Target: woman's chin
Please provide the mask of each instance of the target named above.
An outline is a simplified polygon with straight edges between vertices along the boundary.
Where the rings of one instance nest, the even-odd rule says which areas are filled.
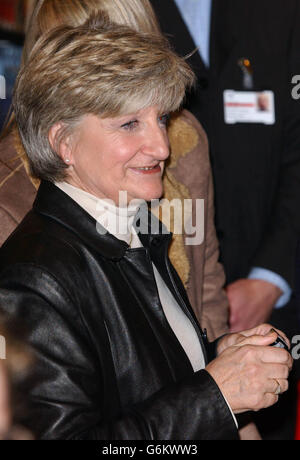
[[[142,193],[140,198],[146,201],[147,202],[149,202],[153,200],[158,200],[162,198],[163,193],[163,189],[161,189],[161,190],[153,192]]]
[[[163,195],[163,186],[164,185],[160,184],[154,187],[146,187],[138,189],[137,189],[133,192],[128,194],[132,197],[131,198],[130,201],[136,199],[140,199],[149,202],[152,200],[161,199]]]

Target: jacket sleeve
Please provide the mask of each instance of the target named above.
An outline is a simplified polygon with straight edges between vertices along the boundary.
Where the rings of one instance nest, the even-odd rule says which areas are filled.
[[[295,258],[297,242],[300,232],[300,215],[299,211],[300,191],[300,101],[293,98],[292,94],[293,86],[292,81],[293,77],[299,75],[300,63],[300,55],[299,51],[300,41],[300,31],[299,27],[300,15],[300,5],[298,1],[294,1],[290,6],[294,26],[290,38],[290,43],[287,43],[288,65],[286,84],[285,106],[283,112],[280,116],[284,118],[284,125],[281,164],[278,190],[274,203],[273,212],[268,229],[254,260],[252,266],[265,268],[282,276],[289,284],[293,290],[294,284]]]
[[[208,184],[208,191],[207,195],[208,205],[206,221],[205,250],[204,276],[203,287],[203,306],[201,322],[201,326],[207,329],[209,340],[212,341],[224,334],[229,332],[228,322],[229,314],[229,305],[227,296],[224,289],[225,281],[225,275],[223,267],[219,262],[219,243],[216,234],[214,219],[215,215],[214,200],[214,191],[212,174],[211,169]]]
[[[0,279],[0,304],[3,311],[15,319],[22,320],[27,330],[28,340],[34,352],[36,360],[34,374],[28,393],[30,398],[28,413],[22,422],[40,439],[146,440],[170,440],[235,439],[237,431],[230,411],[217,385],[205,370],[198,372],[186,380],[169,386],[120,414],[113,416],[110,405],[119,407],[117,402],[110,400],[115,397],[111,388],[114,384],[110,377],[114,371],[104,368],[102,363],[107,361],[93,345],[75,302],[64,288],[62,283],[44,270],[34,265],[26,264],[18,264],[2,272]],[[106,345],[104,336],[97,338],[104,351]]]

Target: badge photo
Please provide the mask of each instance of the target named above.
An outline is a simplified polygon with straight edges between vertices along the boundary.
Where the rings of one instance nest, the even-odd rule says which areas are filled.
[[[271,125],[275,124],[275,99],[273,91],[264,91],[260,92],[250,91],[244,91],[224,90],[224,116],[226,124],[247,123],[258,123],[267,125]]]

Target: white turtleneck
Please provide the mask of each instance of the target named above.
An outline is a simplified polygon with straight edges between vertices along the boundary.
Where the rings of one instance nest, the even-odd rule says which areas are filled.
[[[103,227],[111,234],[119,239],[124,241],[133,249],[143,247],[133,225],[137,214],[141,205],[145,201],[139,200],[135,200],[132,206],[121,208],[116,207],[112,201],[100,199],[84,191],[65,182],[54,184],[68,195],[99,223]],[[205,368],[205,362],[203,352],[196,331],[191,322],[180,307],[171,292],[162,278],[154,264],[152,264],[160,300],[164,313],[169,324],[185,352],[195,372]]]

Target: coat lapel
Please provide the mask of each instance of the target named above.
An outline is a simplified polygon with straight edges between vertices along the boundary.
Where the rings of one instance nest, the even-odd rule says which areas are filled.
[[[194,52],[197,48],[187,26],[186,25],[174,0],[151,0],[152,5],[158,18],[163,32],[167,37],[176,51],[181,56],[193,55],[187,60],[197,74],[203,76],[207,74],[207,69],[198,51]]]
[[[235,52],[237,46],[240,46],[243,41],[243,37],[247,34],[248,22],[250,13],[249,9],[250,7],[249,2],[244,2],[240,0],[213,0],[212,9],[211,27],[210,48],[210,55],[211,71],[215,78],[220,78],[224,70]]]
[[[240,0],[212,0],[211,32],[210,39],[210,69],[207,69],[199,53],[195,52],[196,46],[192,37],[180,13],[174,0],[151,0],[152,5],[158,17],[162,30],[170,41],[178,53],[182,56],[193,54],[188,61],[194,70],[199,79],[207,77],[210,72],[216,78],[220,77],[233,52],[240,41],[242,36],[247,28],[247,18],[249,15],[249,6]]]

